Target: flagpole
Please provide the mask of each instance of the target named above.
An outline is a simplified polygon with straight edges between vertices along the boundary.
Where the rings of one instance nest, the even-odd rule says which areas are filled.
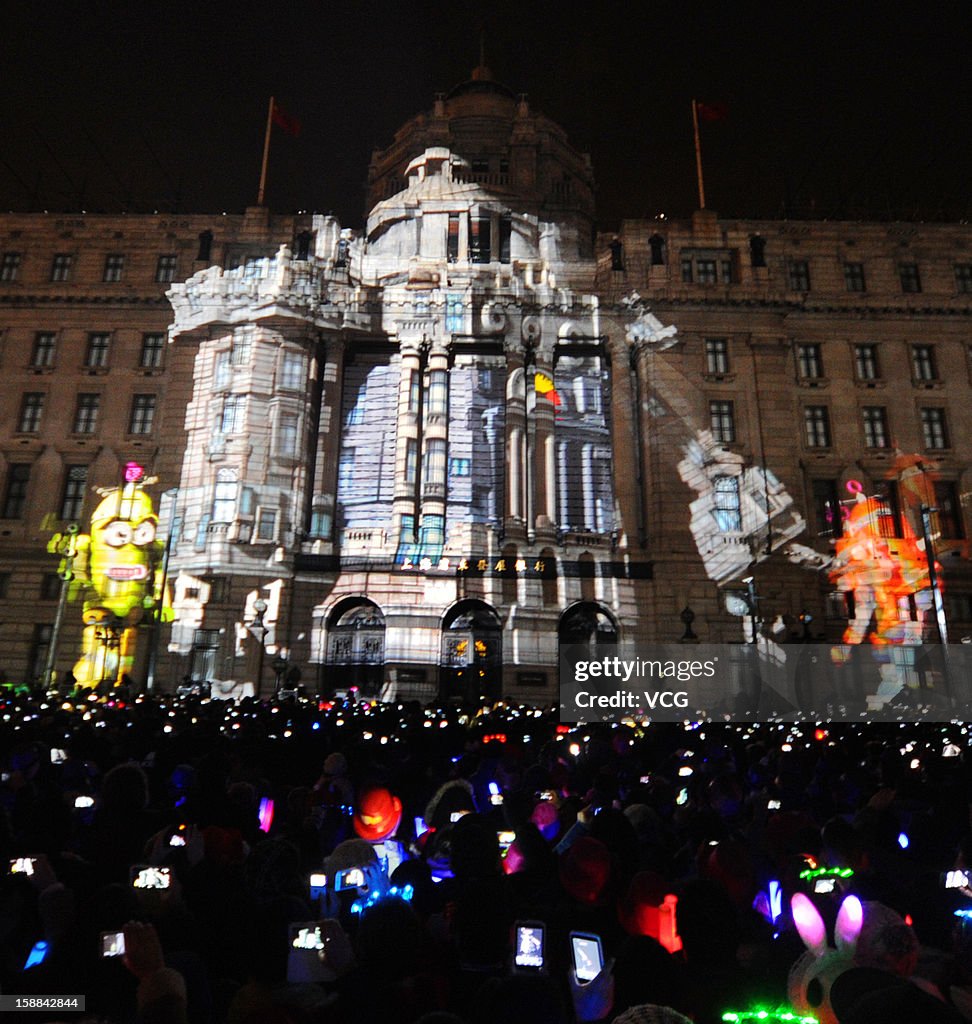
[[[699,208],[705,210],[705,198],[701,154],[700,138],[697,106],[697,102],[693,97],[692,102],[692,109],[696,162],[698,191],[699,199]]]
[[[258,193],[257,206],[264,206],[264,200],[269,153],[274,105],[274,98],[272,95],[269,102],[268,114],[265,133],[261,171]]]

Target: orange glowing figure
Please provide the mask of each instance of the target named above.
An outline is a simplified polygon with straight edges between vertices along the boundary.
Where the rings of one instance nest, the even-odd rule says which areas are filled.
[[[882,524],[892,522],[887,504],[879,498],[863,496],[861,485],[852,483],[847,486],[856,496],[850,508],[844,512],[843,536],[836,541],[836,555],[829,572],[831,581],[839,592],[854,592],[855,617],[848,624],[843,636],[843,643],[858,644],[868,640],[873,644],[901,643],[906,639],[901,608],[902,601],[931,586],[924,541],[917,537],[908,516],[901,517],[900,536],[890,536]]]

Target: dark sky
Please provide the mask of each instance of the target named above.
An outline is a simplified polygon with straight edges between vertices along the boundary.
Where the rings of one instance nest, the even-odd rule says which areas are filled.
[[[972,31],[970,4],[835,4],[793,0],[704,3],[533,3],[513,0],[370,3],[299,0],[175,3],[62,0],[48,5],[7,1],[0,29],[0,70],[4,83],[0,122],[0,209],[179,210],[186,212],[238,211],[255,201],[268,96],[303,122],[299,140],[275,131],[267,199],[273,209],[332,211],[351,227],[362,223],[367,160],[409,116],[430,107],[435,93],[466,79],[478,59],[480,28],[485,25],[487,62],[498,78],[564,126],[575,146],[593,155],[601,227],[611,228],[623,217],[687,215],[696,206],[690,99],[728,104],[729,118],[702,129],[708,205],[724,215],[961,219],[970,217],[969,41]]]

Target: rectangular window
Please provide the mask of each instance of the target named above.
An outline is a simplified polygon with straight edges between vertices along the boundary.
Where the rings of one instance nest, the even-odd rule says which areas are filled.
[[[40,427],[44,406],[45,394],[33,392],[23,394],[18,425],[18,433],[36,433]]]
[[[937,372],[933,345],[917,344],[911,346],[912,352],[912,362],[913,376],[916,381],[928,382],[937,380]]]
[[[214,389],[219,390],[225,389],[229,386],[231,378],[231,354],[229,350],[225,350],[217,352],[214,359],[213,382]]]
[[[448,214],[447,253],[447,262],[452,263],[458,262],[459,256],[459,238],[460,218],[458,213]]]
[[[885,407],[863,407],[862,413],[865,443],[867,448],[883,449],[889,447],[887,419]]]
[[[491,222],[489,216],[471,214],[469,218],[470,246],[470,261],[478,264],[489,263],[492,257],[491,248]]]
[[[879,536],[888,539],[902,536],[899,493],[896,481],[890,480],[877,481],[875,488],[875,498],[880,504],[877,526]]]
[[[417,461],[417,441],[413,438],[407,438],[406,443],[405,484],[414,485],[416,479]]]
[[[277,509],[260,508],[258,513],[255,539],[259,542],[273,542],[276,538]]]
[[[214,489],[214,495],[211,521],[215,523],[223,523],[232,522],[235,517],[238,488],[238,483],[232,470],[223,470],[218,473]]]
[[[64,282],[69,281],[72,267],[73,257],[69,254],[65,254],[61,253],[54,256],[52,262],[50,278],[52,282]]]
[[[499,258],[501,263],[510,263],[511,259],[512,220],[510,214],[505,214],[500,217],[499,228],[500,233],[499,242]]]
[[[938,527],[941,538],[946,539],[963,539],[965,535],[961,506],[959,501],[957,488],[955,483],[950,481],[935,481],[934,486],[935,504],[938,516]]]
[[[878,379],[879,373],[877,346],[873,344],[854,345],[855,371],[857,379],[861,381],[869,381]]]
[[[408,410],[410,413],[417,414],[419,410],[421,394],[421,374],[416,370],[410,371],[409,386],[409,399]]]
[[[733,270],[733,263],[731,259],[721,259],[721,265],[722,283],[727,284],[732,284],[734,279]]]
[[[153,394],[135,394],[133,398],[128,433],[134,435],[146,435],[152,433],[157,397]]]
[[[903,263],[898,265],[898,269],[902,292],[907,293],[918,293],[922,291],[921,283],[918,265],[914,263]]]
[[[713,259],[703,259],[701,258],[696,260],[696,277],[697,283],[704,284],[713,284],[717,283],[716,270],[716,261]]]
[[[175,279],[177,267],[177,256],[172,254],[165,254],[158,257],[155,276],[155,281],[159,283],[166,283],[171,282]]]
[[[714,508],[713,513],[721,532],[741,532],[741,514],[739,481],[737,477],[719,476],[713,480],[714,492]]]
[[[823,377],[822,349],[820,344],[800,344],[797,350],[799,375],[801,379],[817,379]]]
[[[95,368],[106,368],[108,364],[110,337],[109,333],[93,333],[88,335],[88,342],[85,359],[85,366],[90,369]]]
[[[465,320],[463,300],[461,296],[452,295],[448,295],[446,302],[446,333],[463,333],[465,329]]]
[[[693,267],[692,260],[687,258],[681,259],[681,277],[682,283],[693,283]]]
[[[811,448],[822,448],[829,447],[831,443],[830,435],[829,412],[827,406],[805,406],[804,412],[805,444]]]
[[[810,283],[809,266],[807,260],[792,260],[787,264],[788,274],[788,286],[790,290],[806,292],[810,290]]]
[[[245,396],[231,395],[224,398],[219,429],[222,434],[235,434],[243,431],[245,420]]]
[[[467,458],[454,458],[450,460],[450,468],[449,470],[450,476],[469,476],[471,471],[471,460]]]
[[[813,479],[812,484],[812,495],[817,536],[842,537],[842,510],[839,502],[837,481],[832,479]]]
[[[162,367],[165,339],[165,335],[158,333],[143,334],[139,365],[143,369],[156,369]]]
[[[39,598],[48,601],[59,599],[62,581],[58,573],[45,573],[42,577]]]
[[[716,400],[709,402],[710,428],[715,441],[726,443],[735,442],[734,409],[732,401]]]
[[[296,458],[298,446],[298,429],[299,423],[297,414],[286,413],[281,415],[278,431],[277,442],[277,450],[279,455],[286,458]]]
[[[55,361],[56,343],[56,335],[51,332],[39,332],[35,336],[30,365],[34,368],[48,368],[53,367]]]
[[[97,423],[100,406],[100,395],[93,393],[83,393],[78,395],[73,426],[73,434],[94,434],[97,428]]]
[[[244,366],[250,363],[253,339],[253,332],[252,328],[244,328],[234,332],[231,361],[233,366]]]
[[[8,595],[11,573],[7,572],[0,572],[0,599],[6,599]]]
[[[106,257],[103,274],[103,281],[108,282],[117,282],[121,281],[124,268],[125,257],[120,254],[110,254]]]
[[[729,373],[728,340],[724,338],[706,338],[705,343],[706,369],[707,374],[720,375]]]
[[[86,488],[88,469],[88,465],[69,465],[66,469],[65,479],[60,510],[60,520],[68,522],[76,522],[80,520],[82,512]]]
[[[972,264],[955,264],[954,269],[956,288],[957,292],[966,294],[972,293]]]
[[[939,407],[925,407],[920,410],[924,444],[927,449],[945,449],[949,447],[949,439],[946,425],[945,410]]]
[[[21,262],[21,254],[17,252],[5,252],[0,263],[0,281],[7,282],[11,282],[17,280],[18,275]]]
[[[291,352],[285,352],[282,360],[280,386],[287,389],[298,390],[305,385],[304,357],[301,353]]]
[[[25,507],[31,467],[29,464],[12,464],[8,467],[3,507],[3,519],[22,519]]]
[[[845,287],[848,292],[862,292],[866,291],[866,284],[863,263],[843,263],[843,270]]]

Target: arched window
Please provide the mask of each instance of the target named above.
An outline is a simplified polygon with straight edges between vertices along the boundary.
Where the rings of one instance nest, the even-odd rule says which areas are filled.
[[[449,610],[443,620],[440,672],[440,699],[474,701],[482,697],[498,697],[502,691],[502,638],[501,621],[495,610],[484,602],[474,599],[458,602]]]
[[[365,696],[378,694],[382,679],[385,650],[385,620],[382,611],[374,602],[362,597],[350,597],[339,602],[329,616],[327,630],[327,664],[333,668],[329,689],[357,687]]]
[[[558,639],[561,644],[576,644],[589,645],[616,644],[618,640],[618,626],[613,616],[600,602],[582,601],[572,605],[562,613],[558,627]]]

